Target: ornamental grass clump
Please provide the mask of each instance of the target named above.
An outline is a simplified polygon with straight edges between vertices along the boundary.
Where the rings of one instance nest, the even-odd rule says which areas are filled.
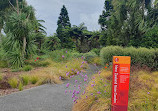
[[[38,82],[39,78],[38,76],[33,75],[31,76],[30,77],[30,81],[32,84],[36,84]]]
[[[14,78],[10,78],[8,81],[9,85],[13,88],[17,88],[18,84],[18,80],[15,76]]]
[[[0,73],[0,81],[2,81],[3,77]]]
[[[24,74],[20,76],[21,80],[23,84],[24,85],[28,85],[28,84],[30,80],[30,76],[28,74]]]
[[[32,70],[32,66],[31,65],[27,65],[23,67],[24,72],[25,71],[29,71]]]
[[[23,89],[23,84],[20,82],[18,87],[19,91],[22,91]]]

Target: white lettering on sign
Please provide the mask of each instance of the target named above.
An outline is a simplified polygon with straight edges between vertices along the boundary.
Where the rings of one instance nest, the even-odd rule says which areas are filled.
[[[118,84],[118,73],[114,73],[114,84]]]
[[[118,65],[115,65],[115,72],[118,72]]]
[[[114,68],[115,68],[114,73],[114,96],[113,100],[114,98],[114,103],[117,103],[117,96],[118,82],[118,78],[119,72],[118,74],[119,70],[118,72],[119,68],[118,70],[119,66],[120,65],[115,65]]]
[[[129,70],[129,68],[127,67],[120,67],[120,71],[122,72],[128,72]],[[125,73],[121,73],[123,74]]]
[[[117,103],[117,85],[114,85],[114,103]]]
[[[126,83],[127,79],[129,79],[129,74],[125,75],[120,75],[120,83]]]

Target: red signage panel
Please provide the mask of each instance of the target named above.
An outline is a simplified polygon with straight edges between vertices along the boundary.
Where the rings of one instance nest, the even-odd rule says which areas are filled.
[[[112,90],[112,111],[127,111],[128,107],[128,98],[129,86],[130,70],[130,66],[131,58],[128,56],[114,56],[113,59],[113,73]]]

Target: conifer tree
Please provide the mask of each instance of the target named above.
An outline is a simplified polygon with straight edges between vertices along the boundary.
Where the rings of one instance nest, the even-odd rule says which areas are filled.
[[[65,48],[69,48],[70,45],[68,45],[71,41],[70,35],[69,37],[68,35],[70,34],[65,34],[65,29],[68,30],[71,28],[71,24],[69,19],[68,12],[65,6],[64,4],[61,10],[60,15],[58,19],[57,24],[58,26],[56,31],[57,33],[58,38],[59,38],[62,44],[62,47]],[[67,31],[66,33],[68,33]]]
[[[104,5],[104,9],[102,13],[102,15],[100,15],[98,22],[101,26],[102,31],[103,30],[106,30],[108,26],[108,22],[110,15],[111,17],[111,12],[113,11],[112,0],[105,0]]]

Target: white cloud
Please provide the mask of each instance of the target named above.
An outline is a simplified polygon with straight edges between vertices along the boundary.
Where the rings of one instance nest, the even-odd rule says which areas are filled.
[[[57,24],[57,20],[59,16],[60,11],[62,7],[62,5],[65,5],[68,11],[70,19],[71,24],[74,25],[78,25],[84,21],[89,30],[97,30],[101,27],[98,24],[98,20],[99,16],[102,12],[105,0],[27,0],[28,4],[31,4],[36,10],[36,15],[38,19],[42,19],[45,20],[46,23],[44,25],[47,29],[47,31],[48,35],[52,34],[56,32]]]
[[[93,13],[91,14],[80,14],[80,22],[84,22],[88,29],[89,30],[94,31],[99,29],[101,27],[98,25],[99,13]]]

